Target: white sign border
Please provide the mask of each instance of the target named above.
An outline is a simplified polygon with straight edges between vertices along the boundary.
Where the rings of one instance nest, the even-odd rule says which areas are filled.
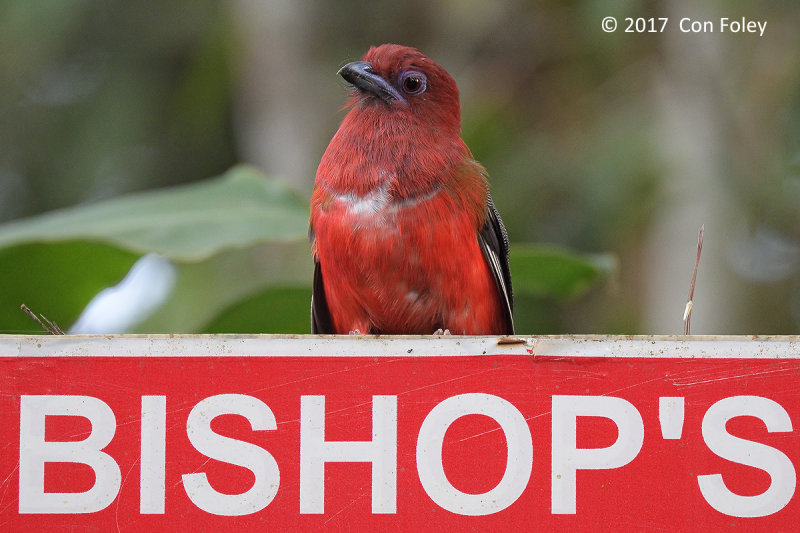
[[[800,359],[800,336],[642,336],[574,335],[498,337],[494,336],[352,336],[304,335],[242,335],[236,334],[190,335],[157,334],[148,335],[0,335],[0,357],[301,357],[306,356],[361,357],[475,356],[490,355],[623,358],[669,358]]]

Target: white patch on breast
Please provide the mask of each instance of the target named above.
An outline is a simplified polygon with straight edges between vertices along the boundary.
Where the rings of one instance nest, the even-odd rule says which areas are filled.
[[[350,214],[356,216],[372,215],[377,214],[384,210],[391,202],[392,198],[389,192],[390,183],[386,182],[377,188],[364,195],[360,196],[353,193],[335,194],[333,196],[334,200],[344,205]]]
[[[420,296],[419,292],[418,292],[414,290],[410,290],[404,295],[405,299],[411,303],[416,303],[416,302]]]
[[[381,179],[381,184],[363,195],[359,195],[352,192],[339,192],[329,191],[334,202],[345,208],[348,214],[360,220],[359,224],[364,224],[366,219],[371,219],[370,225],[387,223],[393,217],[395,213],[428,201],[435,197],[442,189],[442,185],[437,185],[429,191],[410,198],[396,198],[391,195],[390,190],[396,176],[388,171],[380,170],[378,174]],[[385,215],[379,218],[375,215]]]

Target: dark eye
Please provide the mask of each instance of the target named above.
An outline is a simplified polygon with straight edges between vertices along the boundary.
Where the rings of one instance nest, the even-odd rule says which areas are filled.
[[[423,93],[426,89],[426,76],[420,72],[416,71],[405,71],[399,75],[399,85],[404,92],[409,95],[417,95]]]

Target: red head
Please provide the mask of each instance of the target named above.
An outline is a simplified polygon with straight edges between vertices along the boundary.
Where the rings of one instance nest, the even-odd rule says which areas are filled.
[[[361,61],[352,62],[342,67],[338,73],[356,89],[351,105],[355,108],[365,109],[372,106],[379,106],[382,111],[398,115],[398,119],[409,119],[432,127],[449,130],[457,134],[460,130],[460,109],[458,88],[452,77],[438,64],[413,48],[394,44],[384,44],[369,49]]]

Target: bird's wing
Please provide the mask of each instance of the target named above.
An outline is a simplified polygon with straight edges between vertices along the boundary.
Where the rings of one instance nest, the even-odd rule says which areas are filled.
[[[322,273],[320,263],[315,260],[312,291],[311,308],[311,332],[314,334],[330,334],[334,333],[330,314],[327,303],[324,289]]]
[[[505,314],[506,329],[505,334],[514,335],[514,330],[512,314],[513,310],[513,293],[508,260],[509,246],[507,233],[499,213],[494,204],[490,193],[487,198],[487,207],[488,215],[485,223],[478,234],[478,242],[491,271],[499,291],[505,304],[504,310]]]

